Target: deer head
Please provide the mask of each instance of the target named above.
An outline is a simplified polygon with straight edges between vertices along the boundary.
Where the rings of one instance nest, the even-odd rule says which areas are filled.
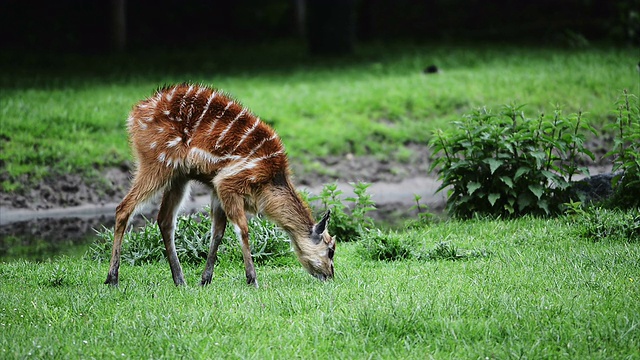
[[[327,231],[330,214],[330,210],[328,210],[320,222],[313,226],[309,234],[309,238],[298,242],[294,244],[294,248],[302,265],[312,275],[318,279],[323,281],[333,278],[334,274],[334,270],[333,259],[336,245],[335,241]]]

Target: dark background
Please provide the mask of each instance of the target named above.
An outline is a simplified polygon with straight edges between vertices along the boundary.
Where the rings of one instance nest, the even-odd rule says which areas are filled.
[[[435,42],[464,40],[469,41],[522,41],[549,44],[578,44],[602,41],[637,45],[640,28],[640,0],[492,0],[241,0],[237,1],[121,0],[60,0],[42,1],[0,0],[0,36],[2,48],[9,51],[99,53],[115,51],[134,51],[142,49],[166,49],[191,47],[214,49],[223,44],[251,44],[290,39],[302,40],[313,53],[341,54],[350,52],[357,43],[364,42],[397,40]],[[120,26],[116,15],[118,6],[125,11]]]

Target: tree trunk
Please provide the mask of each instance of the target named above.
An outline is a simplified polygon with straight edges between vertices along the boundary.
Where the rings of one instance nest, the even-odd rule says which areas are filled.
[[[310,52],[315,55],[346,55],[353,51],[355,39],[355,0],[307,0],[307,39]]]
[[[111,0],[112,14],[112,45],[114,50],[120,52],[124,51],[126,47],[126,0]]]

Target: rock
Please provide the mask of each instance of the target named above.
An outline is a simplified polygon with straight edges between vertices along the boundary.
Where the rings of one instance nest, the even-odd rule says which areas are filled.
[[[594,202],[598,202],[606,199],[613,195],[612,179],[621,173],[604,173],[582,179],[572,183],[572,189],[580,200],[587,203]]]

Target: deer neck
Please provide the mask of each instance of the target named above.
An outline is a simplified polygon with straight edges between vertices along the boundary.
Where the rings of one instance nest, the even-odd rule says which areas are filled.
[[[293,187],[293,185],[286,179],[286,183],[270,186],[264,199],[263,208],[264,213],[290,236],[294,249],[300,256],[300,253],[305,254],[312,251],[311,249],[314,244],[311,243],[310,236],[314,223],[310,209],[303,201]]]

